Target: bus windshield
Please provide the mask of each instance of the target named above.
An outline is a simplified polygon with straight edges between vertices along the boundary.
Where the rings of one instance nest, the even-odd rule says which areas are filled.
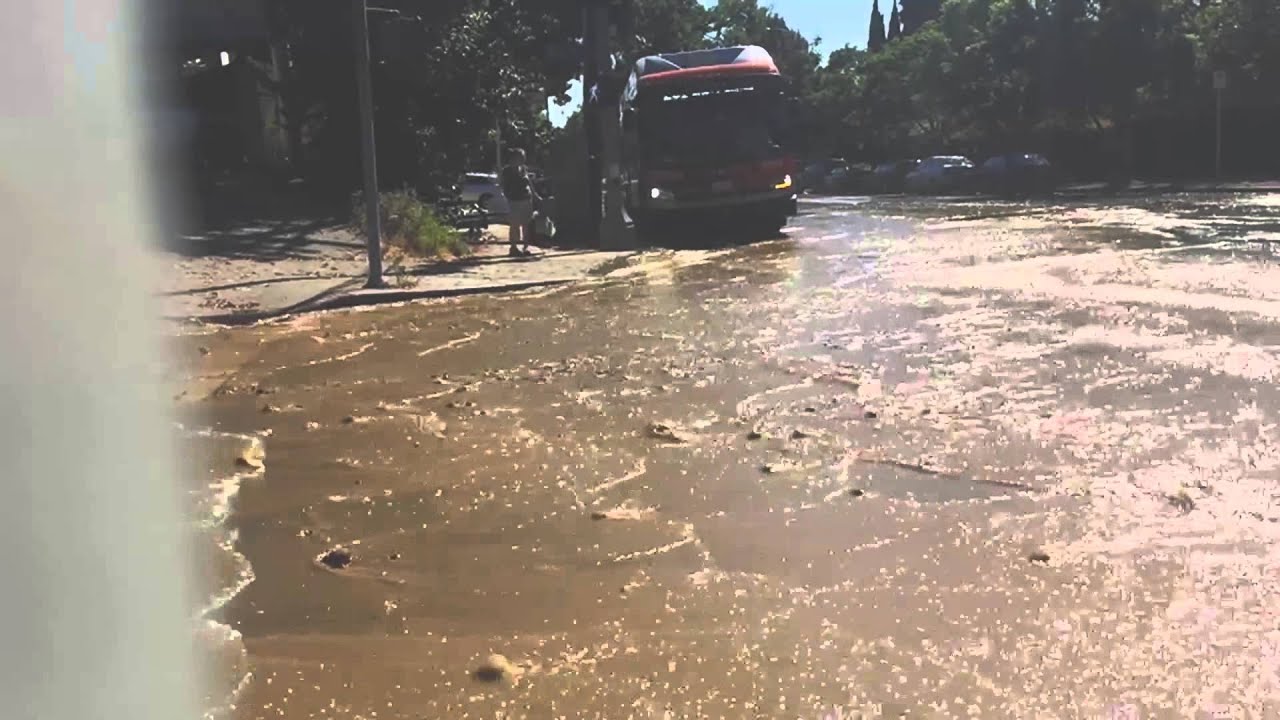
[[[667,89],[664,93],[651,95],[643,106],[639,124],[640,138],[646,154],[661,164],[704,164],[731,160],[754,161],[775,157],[780,151],[778,115],[780,96],[776,90],[750,86],[710,89]]]

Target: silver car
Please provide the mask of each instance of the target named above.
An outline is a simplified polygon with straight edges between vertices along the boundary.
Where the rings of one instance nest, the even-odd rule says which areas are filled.
[[[907,191],[924,193],[951,192],[966,189],[975,174],[975,165],[965,156],[933,156],[920,161],[919,165],[905,176],[905,187]]]
[[[469,173],[464,176],[461,188],[461,199],[466,202],[478,203],[490,216],[504,217],[509,213],[509,204],[502,190],[498,175],[487,173]]]

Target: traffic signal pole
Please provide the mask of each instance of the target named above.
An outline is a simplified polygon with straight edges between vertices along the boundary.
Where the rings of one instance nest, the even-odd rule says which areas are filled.
[[[601,0],[586,0],[584,4],[583,20],[584,40],[583,103],[583,115],[587,149],[586,170],[587,230],[594,235],[594,244],[599,246],[602,216],[603,174],[601,126],[602,110],[594,94],[599,85],[603,60],[608,57],[608,8]]]

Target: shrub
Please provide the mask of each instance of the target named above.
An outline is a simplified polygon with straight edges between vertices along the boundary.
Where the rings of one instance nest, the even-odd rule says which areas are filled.
[[[415,255],[431,257],[455,257],[469,254],[470,250],[461,233],[444,221],[433,207],[419,200],[411,189],[380,193],[381,226],[384,253],[395,247]],[[364,200],[361,193],[354,198],[353,224],[357,233],[363,236],[366,229]]]

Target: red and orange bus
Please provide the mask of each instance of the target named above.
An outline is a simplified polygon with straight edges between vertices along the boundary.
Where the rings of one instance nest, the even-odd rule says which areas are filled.
[[[710,215],[751,222],[756,228],[773,233],[781,229],[796,212],[794,177],[798,171],[797,159],[785,148],[787,99],[785,81],[769,53],[756,45],[650,56],[636,62],[620,99],[624,137],[622,171],[627,211],[642,232],[670,221]]]

